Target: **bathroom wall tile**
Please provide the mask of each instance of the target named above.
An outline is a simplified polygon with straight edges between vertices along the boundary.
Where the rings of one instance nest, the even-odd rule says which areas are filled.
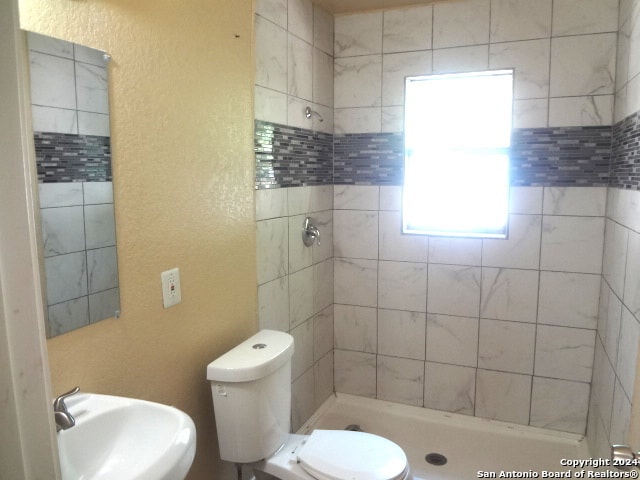
[[[334,303],[349,304],[377,307],[377,296],[378,262],[375,260],[341,259],[336,258],[334,262]]]
[[[293,328],[311,317],[314,313],[314,271],[313,267],[309,267],[289,275],[289,310],[290,328]]]
[[[548,38],[551,34],[552,8],[552,0],[540,0],[533,2],[526,0],[491,0],[491,42],[502,42],[533,39]]]
[[[526,425],[529,421],[529,414],[531,394],[531,376],[511,373],[497,372],[478,369],[476,383],[475,416]]]
[[[629,230],[628,235],[628,249],[626,259],[626,274],[624,286],[624,300],[625,304],[630,311],[636,318],[640,318],[640,268],[637,267],[640,265],[640,234]]]
[[[638,342],[640,338],[640,327],[637,320],[632,315],[627,308],[623,307],[620,331],[618,355],[615,369],[619,380],[629,398],[633,393],[634,384],[636,372],[636,364],[638,349]]]
[[[426,362],[425,367],[425,380],[424,407],[461,414],[474,415],[476,369],[474,368],[436,363]]]
[[[34,131],[45,132],[53,132],[67,134],[78,134],[78,115],[76,110],[40,106],[36,105],[32,105],[32,122]]]
[[[614,95],[595,95],[593,96],[551,98],[549,106],[549,127],[588,126],[612,125],[613,121]]]
[[[328,259],[334,256],[333,245],[334,245],[333,236],[333,213],[331,209],[327,211],[314,213],[311,217],[313,224],[319,229],[321,236],[321,242],[319,246],[317,243],[311,246],[313,263],[317,263]]]
[[[74,66],[73,60],[58,57],[46,54],[35,52],[29,52],[30,68],[31,102],[36,105],[72,109],[76,109],[76,96]]]
[[[314,47],[313,52],[313,102],[332,107],[334,102],[333,75],[333,57]]]
[[[317,362],[328,353],[333,350],[334,342],[334,308],[332,304],[313,317],[314,339],[314,354],[313,352],[314,361]]]
[[[83,205],[83,188],[81,183],[74,183],[67,182],[63,183],[38,183],[40,206],[41,208],[69,206],[76,205]]]
[[[488,70],[489,45],[477,45],[475,46],[448,48],[439,49],[433,51],[433,73],[450,73],[476,71]]]
[[[84,111],[105,114],[109,114],[108,87],[107,68],[75,62],[75,88],[77,100],[77,108]]]
[[[427,314],[426,357],[427,361],[475,367],[477,366],[479,322],[477,318],[465,317],[458,317],[443,315]]]
[[[312,85],[313,87],[313,48],[310,44],[289,33],[288,38],[288,62],[287,66],[288,82],[288,94],[297,97],[311,101],[313,98]]]
[[[115,288],[88,295],[89,303],[89,322],[92,323],[105,319],[105,318],[118,317],[120,310],[120,297],[119,288]]]
[[[26,32],[27,36],[29,50],[43,53],[65,58],[72,59],[73,57],[73,43],[44,35],[39,34],[32,32]]]
[[[427,277],[427,266],[424,264],[415,264],[404,262],[379,261],[378,290],[378,305],[382,308],[410,310],[411,311],[422,312],[426,311]]]
[[[588,216],[604,216],[606,203],[607,187],[544,187],[544,194],[543,213],[547,215],[565,215]]]
[[[544,216],[543,221],[540,267],[544,270],[550,270],[601,274],[604,230],[604,218],[574,217]]]
[[[314,39],[313,43],[315,47],[332,56],[334,51],[334,25],[335,21],[333,15],[328,12],[321,7],[314,4],[314,10],[313,14],[314,18]]]
[[[104,58],[104,52],[90,47],[74,44],[73,47],[75,60],[79,62],[87,63],[92,65],[105,67],[109,65],[109,60]]]
[[[595,331],[573,328],[538,325],[537,330],[535,365],[535,375],[559,379],[587,382],[591,380],[594,354]]]
[[[617,223],[607,219],[605,225],[603,263],[603,269],[602,273],[605,279],[613,290],[619,297],[623,297],[625,277],[625,272],[627,261],[627,248],[629,241],[630,231]]]
[[[402,187],[396,186],[380,186],[380,210],[391,211],[400,211],[402,203]]]
[[[540,275],[540,284],[538,316],[538,323],[545,324],[592,329],[597,328],[598,304],[600,285],[600,275],[574,273],[552,272],[542,271]]]
[[[401,358],[390,357],[379,355],[377,358],[377,391],[376,398],[388,401],[417,406],[423,406],[424,378],[424,361]]]
[[[431,237],[429,240],[429,263],[454,264],[476,266],[481,265],[482,244],[482,240],[469,238],[441,237]]]
[[[257,221],[280,217],[287,216],[287,188],[274,188],[272,189],[263,189],[255,191],[256,215],[256,219]]]
[[[382,12],[371,12],[340,16],[335,18],[335,39],[334,54],[336,58],[354,56],[376,54],[382,52]]]
[[[259,285],[280,277],[288,273],[288,218],[277,218],[257,222],[257,277]]]
[[[255,119],[280,124],[287,124],[287,94],[261,87],[256,85],[254,90],[255,94],[254,105],[254,113]]]
[[[613,32],[617,31],[618,21],[618,0],[555,0],[553,8],[553,36],[573,35],[606,32]]]
[[[615,90],[616,92],[625,86],[628,81],[629,53],[630,45],[631,23],[628,19],[623,21],[618,29],[618,36],[616,50],[616,67]]]
[[[601,282],[601,290],[599,306],[598,327],[598,333],[603,343],[604,348],[611,362],[615,365],[617,360],[619,336],[621,323],[622,311],[622,303],[606,282]]]
[[[542,215],[524,215],[510,214],[509,219],[509,235],[507,240],[482,240],[482,265],[488,266],[514,268],[535,269],[539,268],[540,236]]]
[[[534,357],[536,326],[533,324],[480,319],[478,362],[478,367],[481,368],[515,373],[532,374]]]
[[[255,19],[256,70],[255,83],[260,86],[275,90],[283,93],[287,91],[287,34],[286,30],[257,15]]]
[[[639,111],[640,111],[640,77],[637,73],[636,76],[631,79],[627,85],[626,111],[626,115],[628,116]]]
[[[548,98],[542,99],[533,99],[513,100],[513,128],[544,128],[548,126]]]
[[[88,290],[90,294],[118,287],[118,278],[117,259],[116,246],[110,247],[88,250],[87,251]]]
[[[636,231],[640,231],[640,192],[631,190],[615,189],[609,189],[611,196],[611,215],[609,212],[609,200],[607,203],[607,216],[626,227]]]
[[[303,242],[302,238],[303,224],[306,215],[300,215],[288,217],[288,244],[289,246],[288,251],[289,255],[288,262],[288,270],[290,274],[308,267],[312,264],[312,248],[306,246]]]
[[[313,26],[314,28],[313,17],[314,11],[312,1],[310,0],[288,0],[288,31],[309,43],[312,44],[314,39]]]
[[[334,371],[335,391],[339,392],[373,398],[376,396],[376,355],[368,353],[355,352],[338,349],[334,351]]]
[[[113,204],[102,204],[98,205],[86,205],[84,208],[86,245],[87,249],[98,248],[108,246],[113,246],[116,244],[115,229],[115,222]]]
[[[386,107],[382,107],[381,114],[381,130],[384,134],[386,132],[393,133],[400,133],[404,131],[404,110],[403,106],[388,106]]]
[[[421,360],[425,360],[425,351],[426,317],[424,313],[395,310],[378,309],[378,353],[383,355]]]
[[[491,319],[506,320],[535,323],[537,311],[538,272],[531,270],[501,269],[484,267],[482,271],[482,288],[480,317]]]
[[[379,186],[363,186],[341,185],[334,185],[334,204],[336,209],[357,210],[377,210],[379,199]]]
[[[337,210],[334,213],[334,254],[336,257],[359,258],[377,259],[378,255],[378,211],[371,211]]]
[[[581,36],[559,37],[553,38],[551,44],[551,79],[550,92],[552,97],[576,96],[614,93],[616,33],[606,33]]]
[[[292,380],[296,379],[305,372],[313,365],[314,359],[314,322],[310,319],[291,329],[290,333],[293,337],[295,347],[292,359]]]
[[[425,5],[399,9],[388,10],[384,11],[383,28],[383,53],[415,51],[420,50],[426,50],[431,48],[432,32],[432,24],[433,10],[431,5]]]
[[[41,223],[42,229],[43,253],[45,257],[81,251],[85,249],[84,213],[83,207],[77,206],[70,207],[48,208],[40,210]]]
[[[466,2],[435,3],[434,7],[433,20],[433,48],[441,48],[482,44],[489,44],[490,6],[489,0],[470,0]]]
[[[293,96],[287,96],[287,125],[303,129],[313,130],[313,119],[307,118],[305,110],[309,106],[310,108],[310,102]]]
[[[429,238],[425,236],[413,235],[402,235],[401,212],[393,212],[381,211],[379,214],[379,258],[382,260],[389,260],[426,263],[428,255],[428,246]]]
[[[92,204],[113,203],[113,187],[112,182],[83,182],[84,204]]]
[[[50,330],[50,335],[54,336],[62,334],[89,324],[88,296],[83,297],[60,303],[48,307],[48,322]]]
[[[357,57],[341,58],[336,58],[334,66],[334,108],[381,106],[382,97],[382,55],[366,55]]]
[[[364,133],[381,133],[381,107],[371,107],[369,108],[343,108],[335,109],[334,114],[335,134]]]
[[[312,128],[316,131],[322,132],[328,134],[334,134],[334,111],[332,107],[330,107],[316,103],[313,103],[311,107],[319,113],[322,117],[321,119],[316,116],[312,117],[313,126]],[[333,93],[333,82],[331,82],[331,93]]]
[[[313,281],[314,285],[313,296],[313,309],[314,313],[318,313],[333,304],[334,299],[333,298],[334,290],[333,281],[334,277],[333,258],[325,261],[318,263],[313,266]]]
[[[640,48],[640,5],[636,2],[634,2],[633,6],[630,10],[629,16],[631,29],[629,47],[629,56],[628,77],[630,80],[635,77],[640,73]]]
[[[464,316],[475,316],[479,315],[481,271],[480,267],[475,267],[429,264],[427,312]]]
[[[289,314],[289,285],[288,276],[284,276],[258,286],[258,316],[260,329],[271,329],[281,331],[288,332],[290,327]]]
[[[301,427],[304,423],[315,411],[315,383],[314,370],[310,368],[296,380],[292,382],[292,398],[291,427],[294,432]]]
[[[314,364],[315,390],[315,409],[317,410],[334,392],[334,372],[333,351],[331,351]]]
[[[88,294],[86,255],[84,251],[44,258],[47,290],[47,304],[51,305],[84,296]]]
[[[546,98],[549,93],[549,63],[550,41],[546,39],[491,44],[489,54],[489,65],[490,69],[515,68],[514,87],[514,99]]]
[[[609,439],[612,444],[624,444],[628,438],[631,420],[631,404],[628,398],[624,392],[619,381],[616,381],[614,393],[610,433]]]
[[[510,187],[509,211],[513,214],[538,214],[542,213],[543,195],[543,187]]]
[[[585,434],[589,399],[589,384],[562,380],[534,377],[533,381],[531,407],[531,425],[538,427],[580,434]]]
[[[322,185],[318,186],[314,186],[308,187],[310,194],[310,212],[319,212],[333,209],[333,200],[334,194],[332,185]]]
[[[425,75],[431,73],[432,69],[432,56],[430,51],[420,51],[416,52],[408,52],[385,54],[382,71],[382,105],[387,106],[400,105],[404,105],[405,83],[405,78],[411,76]]]
[[[591,408],[597,411],[599,419],[602,423],[602,427],[607,435],[610,430],[610,426],[611,414],[613,406],[613,399],[616,380],[616,374],[605,353],[600,342],[596,340],[596,345],[594,359],[594,368],[592,384],[591,388],[592,390]]]
[[[624,120],[627,115],[627,87],[623,86],[620,90],[616,92],[614,99],[614,105],[613,120],[614,124]]]
[[[287,29],[287,0],[256,0],[255,9],[256,14],[261,16],[267,19],[281,27]]]
[[[363,352],[376,353],[377,347],[377,313],[375,308],[360,307],[336,304],[334,307],[334,347],[338,349],[359,351]]]

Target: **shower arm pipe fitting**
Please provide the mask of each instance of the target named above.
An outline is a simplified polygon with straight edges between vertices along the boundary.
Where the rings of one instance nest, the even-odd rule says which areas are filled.
[[[311,119],[313,117],[311,116],[316,116],[320,122],[324,122],[323,118],[320,113],[311,109],[308,105],[305,109],[305,115],[307,119]]]
[[[311,223],[311,217],[306,217],[303,223],[302,237],[304,245],[310,247],[315,243],[320,246],[320,232],[318,228]]]

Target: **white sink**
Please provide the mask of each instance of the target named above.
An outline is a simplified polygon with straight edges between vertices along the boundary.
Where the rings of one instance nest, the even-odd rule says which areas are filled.
[[[79,393],[65,400],[68,411],[75,419],[75,426],[57,433],[62,480],[183,480],[195,458],[196,434],[194,423],[188,415],[175,408],[156,403],[128,398],[85,393]]]

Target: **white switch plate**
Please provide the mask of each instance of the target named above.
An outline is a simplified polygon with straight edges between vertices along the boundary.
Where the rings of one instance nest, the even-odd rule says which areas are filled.
[[[173,268],[173,269],[162,272],[161,275],[163,298],[163,306],[166,308],[173,306],[181,302],[181,294],[179,270],[178,268]]]

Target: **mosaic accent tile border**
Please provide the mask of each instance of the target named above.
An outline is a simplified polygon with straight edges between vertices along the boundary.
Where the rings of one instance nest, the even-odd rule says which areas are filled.
[[[256,161],[256,188],[260,189],[282,187],[331,184],[333,179],[333,135],[255,120],[255,128],[254,141]]]
[[[404,143],[404,137],[402,133],[379,133],[375,134],[348,134],[334,135],[334,165],[333,184],[390,185],[401,185],[403,181]]]
[[[636,112],[613,126],[613,144],[609,186],[620,188],[636,190],[640,190],[640,112]]]
[[[34,132],[34,136],[38,181],[42,183],[73,182],[93,182],[112,181],[110,137],[44,132]]]

